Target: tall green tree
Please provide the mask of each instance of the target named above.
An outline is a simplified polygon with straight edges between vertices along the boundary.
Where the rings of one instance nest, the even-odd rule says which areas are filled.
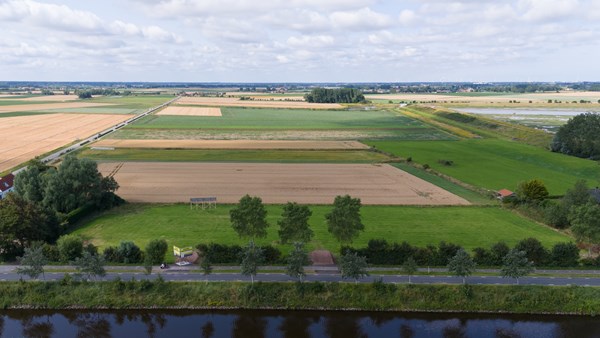
[[[600,206],[594,203],[589,203],[582,206],[574,208],[570,214],[571,230],[575,236],[576,240],[580,242],[589,244],[589,254],[591,257],[591,248],[593,244],[600,244]]]
[[[34,166],[29,166],[24,170],[15,176],[14,184],[15,192],[20,196],[26,200],[33,202],[41,202],[43,198],[44,186],[43,176],[42,178],[43,173],[38,166],[32,165]]]
[[[39,276],[44,274],[44,266],[48,263],[48,259],[44,256],[42,244],[24,249],[24,255],[18,260],[21,266],[17,267],[16,272],[19,274],[26,275],[33,279],[37,279]]]
[[[278,222],[280,229],[278,233],[281,243],[284,244],[295,241],[304,242],[304,243],[309,242],[314,234],[309,225],[308,221],[312,214],[308,206],[301,206],[296,203],[288,202],[283,209],[282,217]]]
[[[156,239],[150,241],[145,248],[145,257],[149,260],[150,264],[160,264],[163,262],[168,249],[168,245],[165,239]]]
[[[241,274],[244,276],[250,276],[252,284],[254,282],[254,278],[258,272],[258,266],[262,263],[264,258],[263,254],[263,250],[259,247],[255,245],[254,241],[251,240],[248,245],[244,249],[242,254],[241,269]]]
[[[304,266],[310,264],[310,260],[307,253],[304,249],[304,243],[300,242],[294,242],[294,249],[290,253],[287,258],[286,274],[294,278],[298,278],[301,283],[305,275]]]
[[[369,275],[367,270],[368,264],[367,265],[366,257],[360,256],[356,253],[347,253],[341,257],[340,262],[340,267],[342,278],[353,278],[357,284],[359,279]]]
[[[46,210],[38,205],[12,193],[0,201],[0,258],[7,260],[11,260],[23,254],[24,248],[29,246],[35,241],[54,242],[60,233],[60,225],[54,213]]]
[[[360,231],[364,231],[364,225],[362,222],[360,213],[361,203],[360,198],[353,198],[348,195],[343,196],[336,196],[334,200],[334,206],[332,211],[325,215],[327,222],[328,230],[336,239],[342,243],[351,243],[354,239],[358,237]]]
[[[411,281],[411,276],[415,274],[418,270],[418,266],[415,260],[411,256],[406,259],[402,266],[402,272],[408,275],[408,282],[410,285]]]
[[[72,263],[75,267],[78,274],[84,276],[88,279],[95,279],[98,277],[103,277],[107,274],[104,267],[105,263],[104,258],[100,255],[92,255],[89,251],[84,251],[81,257],[75,259]]]
[[[206,282],[208,282],[208,275],[210,275],[212,273],[213,269],[212,264],[208,255],[204,255],[201,262],[200,266],[204,275],[206,278]]]
[[[233,228],[239,236],[241,238],[264,238],[267,234],[267,229],[269,225],[266,220],[267,212],[262,202],[262,199],[258,197],[252,197],[248,195],[244,195],[240,200],[236,208],[230,210],[230,220]]]
[[[528,203],[535,203],[540,202],[546,199],[550,195],[546,187],[542,181],[537,179],[532,180],[526,181],[519,183],[516,193],[518,198],[522,201]]]
[[[507,278],[514,278],[519,285],[519,278],[525,276],[533,271],[534,267],[533,263],[528,260],[525,252],[517,249],[512,249],[505,257],[501,269],[501,273],[502,277]]]
[[[465,250],[461,248],[454,257],[451,258],[448,264],[448,269],[454,276],[462,277],[463,281],[463,284],[466,284],[466,278],[472,274],[476,268],[476,264],[470,256]]]
[[[555,135],[551,145],[552,151],[579,157],[596,159],[600,158],[600,138],[597,136],[600,135],[600,115],[593,113],[584,113],[571,118],[565,125],[561,126]]]

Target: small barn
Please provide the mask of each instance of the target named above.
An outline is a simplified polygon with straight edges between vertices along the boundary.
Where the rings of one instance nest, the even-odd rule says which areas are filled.
[[[9,174],[5,176],[0,178],[0,199],[4,198],[9,192],[13,191],[14,187],[14,177],[16,177],[12,174]]]
[[[507,198],[514,197],[515,195],[515,193],[509,190],[505,189],[502,189],[496,192],[496,198],[500,200],[503,200]]]

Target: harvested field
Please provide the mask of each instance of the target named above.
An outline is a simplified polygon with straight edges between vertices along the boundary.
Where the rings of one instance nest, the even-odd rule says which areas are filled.
[[[133,139],[129,140],[107,139],[103,139],[93,144],[97,147],[130,148],[153,148],[157,149],[162,148],[201,149],[292,149],[305,150],[324,149],[328,150],[341,149],[369,149],[369,146],[356,141],[304,141],[282,140],[157,140]]]
[[[337,195],[347,194],[361,198],[363,204],[379,205],[468,205],[469,202],[438,187],[387,164],[378,165],[366,164],[277,164],[255,163],[180,163],[176,164],[160,162],[105,162],[98,165],[103,175],[111,174],[119,165],[115,178],[120,186],[118,194],[130,202],[170,203],[179,202],[189,202],[189,197],[216,196],[220,203],[237,203],[244,194],[259,196],[268,204],[281,204],[290,201],[306,204],[330,204]]]
[[[12,168],[37,156],[90,136],[130,117],[126,115],[107,115],[95,114],[91,115],[73,114],[48,114],[44,115],[9,117],[3,118],[0,124],[0,172]]]
[[[39,96],[24,98],[20,100],[27,101],[50,101],[57,102],[72,101],[77,100],[79,99],[77,95],[42,95],[44,96]]]
[[[170,106],[156,113],[156,115],[164,115],[187,116],[201,116],[218,117],[222,116],[220,108],[204,107],[192,107],[174,106]]]
[[[36,104],[30,104],[10,105],[0,106],[0,113],[12,112],[33,111],[38,111],[55,109],[70,108],[98,107],[101,106],[110,106],[111,104],[100,103],[82,102],[67,102],[63,103],[58,103]]]
[[[182,97],[175,103],[181,105],[219,106],[243,107],[264,108],[284,108],[307,109],[341,109],[344,107],[339,104],[331,104],[313,103],[293,101],[269,100],[241,100],[238,98],[204,97]]]

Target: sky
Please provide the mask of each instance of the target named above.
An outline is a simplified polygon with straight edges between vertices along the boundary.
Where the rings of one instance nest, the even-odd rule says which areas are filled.
[[[600,0],[320,0],[0,0],[0,81],[134,81],[179,82],[433,82],[442,81],[489,82],[512,81],[600,81]]]

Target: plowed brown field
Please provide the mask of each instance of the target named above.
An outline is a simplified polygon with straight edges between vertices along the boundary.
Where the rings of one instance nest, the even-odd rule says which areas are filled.
[[[54,109],[73,108],[99,107],[102,106],[111,106],[112,104],[99,103],[77,102],[66,102],[62,103],[33,104],[11,105],[0,106],[0,113],[12,112],[33,111],[50,110]]]
[[[206,107],[192,107],[174,106],[170,106],[156,113],[156,115],[167,115],[190,116],[211,116],[218,117],[222,116],[220,108]]]
[[[127,148],[173,148],[196,149],[297,149],[301,150],[332,149],[369,149],[368,145],[355,141],[308,141],[264,140],[162,140],[108,139],[103,139],[93,144],[93,146],[102,147]]]
[[[188,105],[215,106],[251,107],[268,108],[285,108],[308,109],[340,109],[344,107],[340,104],[318,103],[313,103],[293,101],[270,101],[248,100],[241,100],[237,98],[205,97],[181,97],[175,104]]]
[[[45,115],[9,117],[0,119],[0,172],[12,168],[37,156],[92,135],[129,118],[129,115],[79,114],[49,114]]]
[[[108,162],[98,164],[103,176],[112,172],[119,166],[123,165],[116,173],[115,178],[120,186],[118,194],[130,202],[154,202],[159,203],[188,202],[191,197],[215,196],[222,203],[236,203],[245,194],[260,196],[265,203],[278,204],[290,201],[307,204],[331,204],[336,196],[347,194],[361,198],[363,204],[402,205],[469,205],[467,201],[427,182],[389,165],[353,164],[276,164],[254,163],[182,163],[146,162]]]

